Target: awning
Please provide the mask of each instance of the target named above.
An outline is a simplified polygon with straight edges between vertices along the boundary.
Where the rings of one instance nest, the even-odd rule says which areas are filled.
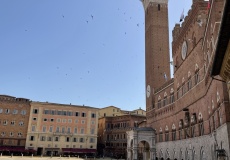
[[[96,149],[84,149],[80,148],[82,149],[76,148],[62,148],[63,153],[64,152],[66,152],[71,153],[69,152],[74,153],[95,153],[96,151]]]
[[[20,147],[16,146],[17,147],[11,146],[0,146],[0,151],[4,151],[15,152],[36,152],[36,150],[30,149],[25,149],[24,147]]]

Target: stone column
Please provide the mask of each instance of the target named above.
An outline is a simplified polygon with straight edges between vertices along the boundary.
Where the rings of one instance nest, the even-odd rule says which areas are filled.
[[[131,157],[131,149],[129,147],[127,150],[127,160],[132,160]]]
[[[155,160],[156,158],[156,149],[154,148],[150,148],[150,160]]]
[[[143,151],[143,160],[148,160],[150,159],[147,157],[147,155],[148,151],[145,149]],[[148,159],[147,159],[147,158],[148,158]]]
[[[138,159],[137,156],[138,155],[137,152],[138,152],[137,147],[134,147],[133,150],[133,157],[132,155],[133,159],[131,160],[137,160]]]

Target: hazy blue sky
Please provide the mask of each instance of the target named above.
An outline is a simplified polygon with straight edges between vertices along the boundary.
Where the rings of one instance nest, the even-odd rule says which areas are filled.
[[[4,94],[17,97],[29,98],[34,101],[44,101],[67,104],[71,103],[77,105],[86,105],[99,108],[113,105],[126,110],[132,110],[140,107],[145,109],[145,71],[144,56],[145,52],[144,29],[144,10],[142,4],[139,0],[31,0],[0,0],[0,60],[0,94]],[[183,10],[186,16],[191,6],[192,0],[169,0],[169,21],[170,35],[175,23],[179,22],[180,16]]]

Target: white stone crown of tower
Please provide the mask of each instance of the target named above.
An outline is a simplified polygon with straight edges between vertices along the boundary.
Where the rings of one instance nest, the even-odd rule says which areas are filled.
[[[168,0],[140,0],[143,4],[145,11],[148,6],[150,2],[159,3],[163,4],[161,3],[166,4],[168,4]]]

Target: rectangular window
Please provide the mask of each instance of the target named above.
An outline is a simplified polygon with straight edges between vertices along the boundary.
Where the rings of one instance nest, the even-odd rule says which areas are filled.
[[[51,115],[56,115],[56,111],[55,110],[51,110]]]
[[[81,128],[81,134],[84,134],[84,128]]]
[[[62,115],[62,111],[59,111],[58,109],[57,114],[58,115]]]
[[[192,126],[191,129],[191,136],[194,137],[195,137],[195,126]]]
[[[92,113],[91,116],[91,118],[96,118],[96,114],[94,113]]]
[[[59,133],[60,128],[58,127],[56,127],[56,132]]]
[[[33,125],[31,129],[32,132],[35,132],[36,130],[36,126]]]
[[[73,112],[72,111],[68,111],[67,114],[68,116],[72,116],[73,114]]]
[[[45,141],[45,136],[41,136],[40,139],[40,141]]]
[[[174,131],[176,130],[172,131],[172,141],[175,141],[176,139],[176,131]]]
[[[90,143],[94,143],[94,138],[90,138]]]
[[[82,144],[84,142],[84,138],[80,138],[79,142],[80,141]]]
[[[46,126],[43,126],[42,131],[45,132],[46,132]]]
[[[53,126],[50,126],[49,132],[53,132]]]
[[[71,128],[69,127],[68,126],[67,133],[71,133]]]
[[[77,134],[77,128],[75,128],[74,131],[75,134]]]
[[[166,106],[167,104],[167,97],[164,97],[163,102],[163,106]]]
[[[65,116],[67,115],[67,111],[62,111],[62,115],[66,115]]]
[[[79,116],[79,112],[75,112],[75,116]]]
[[[46,110],[45,108],[44,113],[45,114],[50,114],[50,110]]]
[[[30,136],[30,141],[34,141],[35,139],[35,137],[34,136]]]
[[[66,142],[69,142],[70,141],[70,137],[66,137]]]
[[[93,127],[91,130],[91,134],[94,134],[95,130]]]
[[[33,114],[38,114],[38,111],[40,110],[36,109],[33,109]]]
[[[86,113],[82,112],[82,117],[86,117]]]
[[[77,138],[74,137],[73,140],[73,142],[77,142]]]
[[[187,86],[188,84],[188,92],[192,87],[192,81],[190,77],[188,80]]]
[[[158,103],[158,108],[161,108],[161,100],[159,100]]]
[[[65,127],[62,127],[62,133],[65,133]]]
[[[182,132],[183,131],[179,130],[179,140],[183,139],[182,138]]]
[[[159,135],[159,142],[163,142],[163,134],[161,132]]]
[[[165,133],[165,141],[169,141],[169,133]]]
[[[52,141],[52,137],[47,137],[47,141]]]
[[[170,102],[173,103],[174,103],[175,99],[174,101],[174,94],[171,94],[170,98]]]
[[[59,137],[55,137],[55,141],[59,141]]]
[[[196,72],[194,78],[195,76],[195,84],[198,84],[199,80],[199,71]]]

